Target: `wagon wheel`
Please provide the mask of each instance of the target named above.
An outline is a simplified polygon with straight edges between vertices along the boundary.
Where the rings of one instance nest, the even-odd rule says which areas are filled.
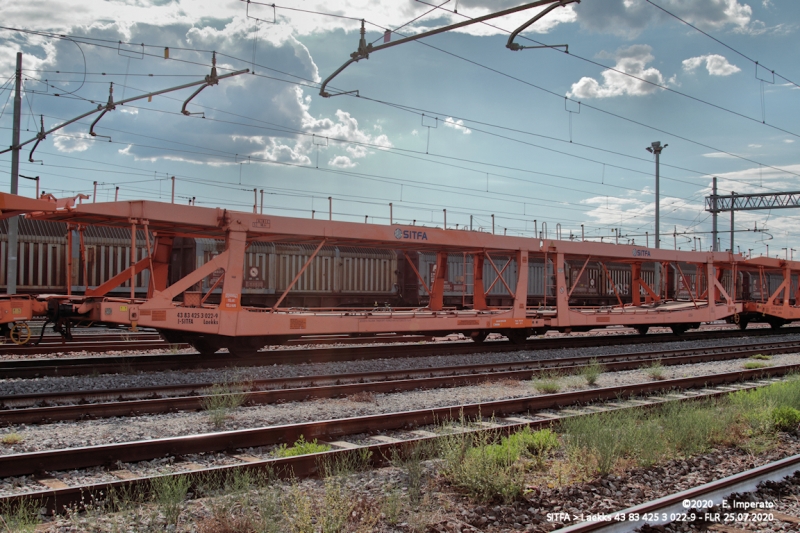
[[[258,348],[246,347],[228,347],[229,353],[235,357],[240,358],[249,358],[255,356],[259,352]]]
[[[24,322],[12,324],[9,334],[11,341],[18,345],[22,345],[26,344],[30,341],[31,337],[31,330],[29,326]]]
[[[638,325],[633,327],[640,335],[645,335],[648,333],[649,329],[649,325]]]
[[[262,337],[257,337],[251,338],[241,337],[233,340],[224,345],[232,356],[239,358],[250,358],[256,356],[259,352],[260,348],[264,347],[268,342]]]
[[[524,344],[530,334],[527,328],[522,329],[513,329],[506,331],[506,335],[509,340],[512,344],[519,345]]]
[[[766,321],[770,326],[773,329],[778,329],[782,327],[786,322],[782,318],[778,317],[767,317]]]
[[[475,343],[479,344],[483,343],[486,339],[488,337],[489,333],[488,331],[476,331],[471,333],[470,337]]]
[[[670,327],[674,335],[679,336],[685,333],[689,329],[689,325],[685,324],[674,324],[676,325],[671,325]]]
[[[201,337],[187,339],[189,344],[195,349],[202,355],[211,355],[215,353],[218,349],[214,344],[205,339]]]
[[[740,330],[744,330],[746,329],[750,319],[742,316],[738,313],[736,313],[733,317],[734,323],[738,326]]]

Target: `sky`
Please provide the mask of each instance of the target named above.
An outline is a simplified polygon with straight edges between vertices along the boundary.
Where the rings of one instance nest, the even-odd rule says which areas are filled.
[[[357,51],[363,19],[366,41],[377,46],[524,4],[510,0],[337,0],[281,0],[277,5],[237,0],[0,0],[0,133],[11,146],[16,52],[23,53],[22,142],[104,105],[118,101],[205,80],[215,58],[217,75],[250,69],[206,87],[183,108],[198,85],[115,106],[96,121],[99,111],[51,133],[35,147],[33,141],[22,148],[20,175],[40,178],[41,189],[58,197],[92,194],[97,181],[97,201],[148,199],[169,202],[174,175],[176,202],[251,211],[287,216],[388,224],[406,224],[491,231],[513,235],[579,238],[655,246],[656,160],[645,148],[661,142],[659,193],[661,248],[710,248],[712,219],[704,204],[716,176],[720,195],[800,191],[800,3],[789,0],[585,0],[556,7],[520,33],[514,42],[535,48],[512,51],[506,47],[510,34],[544,9],[536,7],[378,50],[347,66],[326,85],[329,98],[320,97],[320,85]],[[735,212],[735,249],[753,255],[800,255],[800,212],[794,209]],[[730,213],[719,214],[720,249],[730,248]],[[0,182],[10,190],[11,153],[0,154]],[[35,196],[35,182],[21,177],[19,194]]]

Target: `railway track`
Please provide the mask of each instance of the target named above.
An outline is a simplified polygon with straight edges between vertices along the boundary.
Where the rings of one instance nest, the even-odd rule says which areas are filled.
[[[800,455],[795,455],[787,458],[674,494],[602,516],[596,516],[594,520],[584,522],[556,530],[556,533],[619,533],[634,532],[645,526],[661,526],[677,522],[678,527],[687,522],[702,522],[709,524],[716,521],[729,522],[735,517],[747,515],[745,521],[755,520],[757,514],[762,514],[764,518],[759,522],[782,521],[795,525],[800,523],[800,518],[767,509],[762,511],[757,509],[749,513],[734,509],[727,500],[731,494],[754,492],[761,483],[780,481],[800,471]],[[738,529],[723,526],[719,531],[743,531]],[[691,502],[700,502],[699,509],[692,508]],[[727,520],[718,520],[726,516],[732,517]]]
[[[163,339],[155,332],[143,332],[135,333],[120,331],[119,333],[103,334],[86,333],[73,335],[73,340],[68,341],[57,335],[47,335],[37,344],[35,338],[30,344],[20,345],[9,343],[0,346],[0,355],[30,356],[78,352],[93,353],[102,353],[111,351],[182,350],[192,348],[188,343],[170,343]],[[345,343],[352,344],[388,344],[392,343],[432,341],[434,337],[419,335],[385,335],[376,337],[355,338],[331,336],[324,338],[313,338],[288,341],[288,345],[302,345],[311,344],[320,346]]]
[[[556,370],[563,374],[575,374],[592,361],[601,364],[605,371],[633,370],[655,361],[665,366],[680,365],[749,357],[758,354],[770,355],[800,351],[800,340],[740,346],[722,346],[599,356],[574,357],[524,362],[499,363],[334,375],[322,375],[254,381],[234,388],[229,394],[245,394],[244,405],[257,405],[325,398],[344,397],[360,393],[391,393],[411,390],[463,386],[494,380],[524,380]],[[200,410],[211,399],[214,383],[200,383],[167,386],[8,396],[0,396],[0,426],[19,424],[36,424],[71,420],[164,413],[186,410]]]
[[[237,358],[225,353],[204,356],[196,353],[128,356],[130,355],[44,359],[45,358],[0,360],[0,379],[19,378],[32,378],[48,376],[71,376],[126,372],[179,370],[203,368],[222,368],[236,366],[262,366],[278,364],[307,363],[317,363],[402,357],[422,357],[434,355],[452,355],[476,353],[505,353],[526,350],[537,350],[637,344],[654,344],[667,342],[767,336],[795,334],[800,333],[800,328],[782,328],[778,330],[761,328],[742,331],[737,329],[717,330],[702,332],[690,332],[678,337],[670,334],[631,335],[627,334],[573,337],[548,337],[531,339],[520,346],[507,341],[489,342],[478,344],[470,341],[388,346],[297,348],[262,351],[253,357]]]
[[[38,474],[42,483],[55,488],[0,499],[0,505],[15,505],[24,499],[51,510],[60,510],[69,505],[79,505],[93,493],[136,486],[147,488],[153,479],[133,476],[129,470],[119,481],[70,487],[55,478],[55,472],[109,465],[118,472],[125,472],[124,464],[151,459],[252,448],[262,448],[296,441],[302,435],[307,440],[317,439],[332,444],[337,450],[319,454],[277,459],[268,456],[249,457],[234,465],[205,468],[189,463],[184,466],[196,476],[212,473],[225,476],[237,471],[269,468],[278,473],[302,477],[315,474],[321,458],[353,453],[354,448],[376,466],[384,463],[394,450],[404,450],[420,441],[436,439],[439,435],[417,429],[451,420],[492,418],[493,422],[482,422],[483,430],[510,432],[529,426],[533,428],[547,427],[560,418],[625,407],[625,398],[628,406],[656,405],[669,399],[685,400],[723,395],[736,390],[768,385],[777,377],[799,370],[800,365],[784,366],[581,391],[376,415],[152,440],[0,456],[0,471],[6,477]],[[369,444],[370,436],[391,431],[416,432],[409,440],[379,435]],[[555,414],[546,410],[585,405],[603,401],[612,401],[606,405],[566,410]],[[640,399],[633,398],[658,394],[663,396]],[[682,393],[675,392],[688,389],[701,389]],[[184,475],[185,471],[167,476]]]

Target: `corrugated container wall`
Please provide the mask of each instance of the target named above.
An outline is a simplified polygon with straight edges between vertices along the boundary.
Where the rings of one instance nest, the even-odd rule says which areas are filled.
[[[72,249],[68,251],[67,225],[61,222],[43,221],[20,218],[19,223],[17,289],[21,292],[46,293],[66,293],[68,254],[72,256],[72,269],[71,290],[76,293],[84,291],[87,284],[94,288],[130,266],[130,229],[89,226],[84,230],[85,264],[81,257],[79,231],[72,230]],[[0,288],[7,288],[8,221],[0,221]],[[137,234],[135,261],[147,257],[143,231]],[[135,284],[139,296],[146,290],[150,274],[145,271],[136,276]],[[126,282],[112,293],[129,293],[130,281]]]

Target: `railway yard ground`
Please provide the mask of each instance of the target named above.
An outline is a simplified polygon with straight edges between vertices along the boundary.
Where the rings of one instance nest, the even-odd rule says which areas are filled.
[[[213,533],[240,532],[484,532],[553,531],[589,521],[588,531],[607,520],[626,531],[796,531],[800,522],[800,476],[767,482],[711,506],[705,498],[664,520],[635,525],[626,509],[800,454],[800,381],[795,377],[800,365],[800,334],[787,327],[786,334],[664,341],[657,343],[608,342],[604,345],[533,349],[538,338],[515,350],[491,350],[503,341],[473,347],[471,353],[446,348],[454,342],[408,342],[409,357],[399,356],[392,345],[369,357],[289,364],[237,361],[234,366],[140,371],[125,365],[116,373],[94,372],[70,376],[0,377],[0,531],[77,532],[167,531]],[[104,404],[128,405],[138,405],[122,416],[91,411]],[[169,398],[183,403],[162,412],[148,412],[145,404]],[[442,355],[409,353],[422,345],[442,346]],[[56,422],[56,409],[75,409],[83,415]],[[748,514],[723,507],[753,501]],[[23,361],[34,355],[13,355],[0,360]],[[21,424],[12,417],[40,413]],[[160,355],[180,355],[167,346]],[[364,346],[336,347],[344,353]],[[83,354],[92,360],[109,354]],[[58,359],[77,357],[65,351]]]

